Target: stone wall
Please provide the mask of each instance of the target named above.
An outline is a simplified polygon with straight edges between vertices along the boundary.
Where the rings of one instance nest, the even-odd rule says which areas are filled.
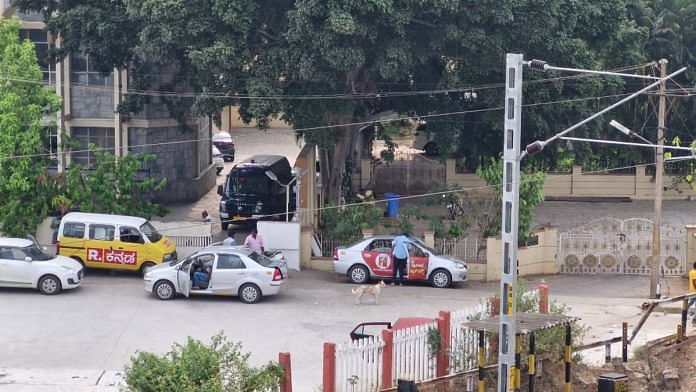
[[[197,132],[187,131],[178,126],[150,128],[143,128],[129,127],[128,132],[128,146],[149,145],[145,147],[130,147],[129,151],[135,153],[156,153],[156,160],[147,163],[145,168],[150,170],[151,177],[157,179],[166,178],[168,183],[166,187],[158,197],[161,201],[192,201],[197,200],[211,189],[215,184],[215,169],[212,164],[201,168],[200,173],[198,166],[198,151],[199,143],[207,145],[207,149],[211,149],[209,140],[197,140]]]
[[[70,94],[70,113],[73,118],[106,119],[114,119],[114,110],[113,89],[102,85],[99,89],[83,88],[72,88]]]

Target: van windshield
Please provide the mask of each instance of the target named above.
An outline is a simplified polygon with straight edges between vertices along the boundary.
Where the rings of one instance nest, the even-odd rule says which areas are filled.
[[[155,243],[159,241],[162,237],[162,235],[158,233],[156,229],[148,222],[145,222],[140,228],[140,229],[144,235],[145,234],[151,243]]]
[[[269,192],[269,183],[270,179],[263,173],[251,172],[232,172],[229,177],[226,191],[228,195],[240,195],[267,196]]]

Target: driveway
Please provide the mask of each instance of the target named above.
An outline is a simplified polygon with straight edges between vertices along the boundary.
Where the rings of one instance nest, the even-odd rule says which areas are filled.
[[[69,375],[78,371],[96,375],[105,370],[120,370],[137,350],[165,353],[173,342],[183,343],[188,335],[205,341],[221,330],[232,340],[241,342],[245,351],[251,352],[251,363],[258,365],[277,358],[279,352],[288,351],[292,355],[293,383],[297,391],[311,391],[321,383],[322,347],[324,342],[346,342],[351,329],[362,321],[391,321],[404,316],[435,317],[440,310],[456,310],[465,308],[496,292],[498,283],[467,282],[451,289],[434,289],[424,284],[384,288],[378,305],[371,304],[355,305],[350,284],[328,272],[308,271],[293,273],[285,292],[254,305],[245,305],[235,298],[181,298],[171,301],[160,301],[144,291],[141,279],[132,274],[89,271],[81,288],[52,297],[44,296],[30,290],[0,289],[0,375],[0,390],[19,372],[30,374],[34,383],[62,371]],[[580,316],[592,329],[588,338],[597,339],[620,332],[620,322],[626,320],[633,324],[638,320],[642,293],[649,286],[647,277],[563,276],[548,276],[552,300],[559,299],[573,308],[570,314]],[[678,322],[678,314],[661,314],[649,321],[641,337],[650,338],[672,333]],[[675,280],[670,283],[673,295],[684,289],[683,282]],[[540,279],[526,279],[529,287],[537,285]],[[20,388],[21,379],[11,388]]]

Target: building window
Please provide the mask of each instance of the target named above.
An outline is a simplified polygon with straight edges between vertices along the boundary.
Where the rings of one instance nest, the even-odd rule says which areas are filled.
[[[74,84],[86,86],[100,86],[113,88],[113,73],[110,73],[106,76],[95,68],[93,63],[89,59],[88,55],[81,51],[76,51],[71,54],[70,59],[70,65],[71,83]]]
[[[95,164],[95,158],[93,153],[88,151],[89,145],[93,144],[106,151],[113,154],[115,145],[114,142],[114,128],[98,127],[71,127],[72,139],[79,144],[72,154],[73,161],[86,167],[90,167]]]
[[[56,79],[56,73],[55,64],[51,64],[48,58],[48,50],[55,47],[54,43],[49,42],[48,33],[47,31],[40,29],[20,29],[20,38],[23,40],[29,40],[34,43],[36,51],[38,63],[43,73],[43,80],[49,83],[55,83]]]

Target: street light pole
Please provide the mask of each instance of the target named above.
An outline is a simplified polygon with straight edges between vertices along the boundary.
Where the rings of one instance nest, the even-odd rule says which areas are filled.
[[[657,133],[656,164],[654,207],[653,240],[652,255],[650,265],[651,270],[650,279],[650,298],[660,298],[660,291],[658,285],[659,269],[661,258],[661,225],[664,163],[664,134],[666,110],[666,99],[665,95],[666,83],[664,78],[667,73],[666,67],[668,62],[665,58],[659,61],[662,81],[659,90],[658,128]]]

